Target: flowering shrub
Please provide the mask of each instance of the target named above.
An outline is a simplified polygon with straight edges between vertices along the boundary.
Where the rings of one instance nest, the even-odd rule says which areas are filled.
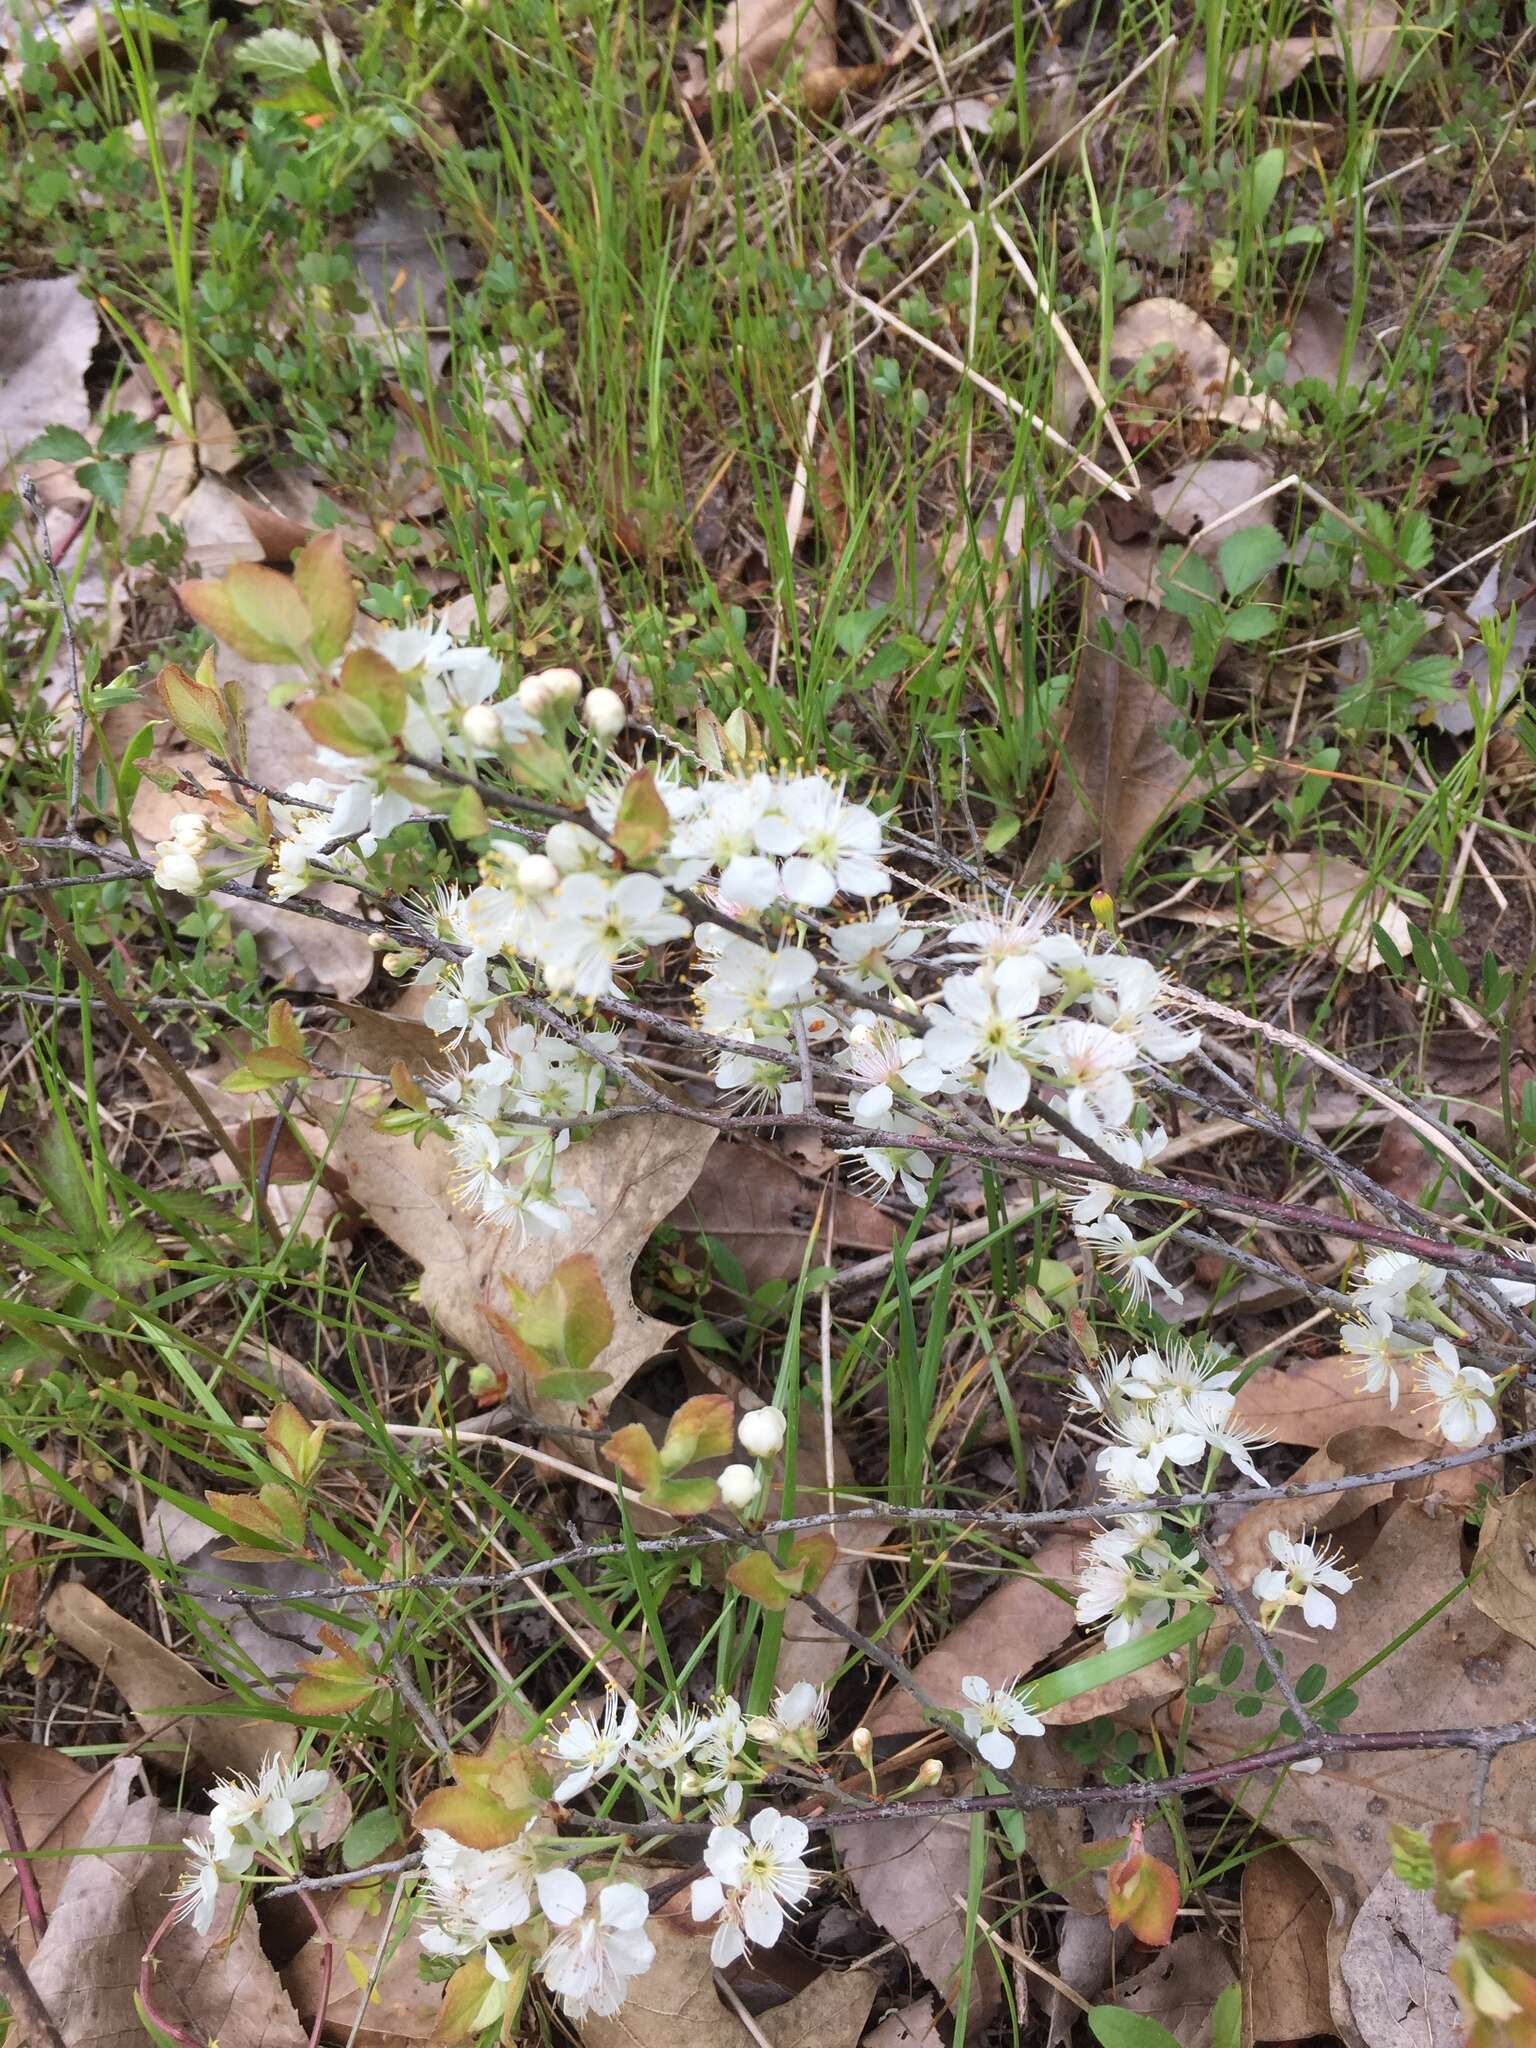
[[[436,1130],[452,1148],[457,1198],[489,1227],[557,1240],[586,1205],[570,1156],[604,1120],[642,1107],[711,1116],[650,1087],[628,1035],[639,1024],[703,1050],[725,1123],[812,1122],[877,1193],[926,1206],[955,1155],[1025,1164],[1056,1179],[1078,1262],[1098,1270],[1130,1345],[1104,1354],[1084,1316],[1071,1325],[1086,1362],[1074,1392],[1093,1437],[1103,1524],[1086,1547],[1075,1612],[1114,1651],[1216,1598],[1198,1552],[1198,1512],[1163,1497],[1208,1486],[1223,1459],[1260,1489],[1259,1440],[1236,1421],[1240,1365],[1213,1347],[1150,1332],[1151,1303],[1183,1299],[1158,1262],[1188,1212],[1160,1178],[1159,1089],[1201,1046],[1164,974],[1114,940],[1108,911],[1088,930],[1068,926],[1042,896],[987,893],[910,917],[903,838],[880,808],[823,771],[762,759],[746,721],[701,719],[697,744],[621,765],[622,700],[556,668],[507,687],[499,660],[432,625],[392,629],[360,617],[338,545],[320,539],[302,552],[293,582],[249,565],[181,592],[192,614],[248,658],[293,663],[323,773],[292,789],[266,791],[212,667],[164,672],[160,695],[177,725],[228,771],[229,796],[173,822],[153,871],[159,886],[189,896],[238,881],[296,909],[315,885],[342,882],[385,904],[395,929],[389,969],[421,986],[442,1061],[426,1076],[396,1075],[381,1125],[408,1137]],[[599,1823],[570,1832],[572,1803],[627,1790],[651,1816],[710,1827],[688,1901],[720,1966],[776,1941],[817,1880],[804,1821],[757,1797],[771,1775],[816,1767],[828,1721],[825,1695],[799,1684],[750,1717],[728,1696],[703,1711],[679,1698],[648,1715],[614,1692],[527,1745],[458,1760],[459,1782],[425,1799],[415,1905],[423,1950],[452,1972],[442,2032],[449,2039],[505,2022],[535,1978],[571,2019],[612,2014],[653,1960],[648,1895]],[[680,1408],[659,1444],[637,1423],[612,1434],[601,1451],[636,1498],[677,1518],[727,1511],[731,1586],[768,1609],[813,1595],[835,1552],[825,1530],[771,1550],[753,1531],[787,1435],[782,1413],[761,1407],[734,1422],[741,1458],[704,1473],[732,1450],[732,1404],[703,1395]],[[1430,1400],[1447,1443],[1474,1446],[1495,1429],[1499,1381],[1460,1357],[1463,1310],[1524,1308],[1536,1288],[1503,1279],[1469,1285],[1405,1252],[1381,1251],[1357,1267],[1341,1338],[1368,1386],[1395,1402],[1405,1373]],[[254,1786],[222,1786],[176,1908],[207,1930],[220,1886],[286,1868],[323,1774],[272,1769]],[[515,1309],[516,1354],[531,1380],[557,1400],[591,1397],[613,1320],[591,1262],[577,1255]],[[1259,1627],[1332,1627],[1351,1578],[1330,1549],[1278,1532],[1252,1585]],[[1005,1774],[1043,1725],[1031,1691],[967,1675],[951,1732],[984,1767]],[[1171,1925],[1174,1876],[1142,1850],[1139,1832],[1115,1849],[1111,1906],[1147,1940]],[[289,1487],[220,1499],[225,1513],[269,1542],[303,1543],[304,1505]],[[295,1026],[278,1008],[247,1085],[303,1084],[311,1069]],[[396,896],[426,822],[461,849],[461,873]],[[373,1700],[379,1676],[335,1645],[304,1683]],[[680,1025],[640,1001],[661,974],[691,984],[696,1021]],[[1165,1226],[1134,1226],[1116,1206],[1128,1195],[1169,1208]],[[320,1449],[295,1435],[288,1467],[307,1484]]]

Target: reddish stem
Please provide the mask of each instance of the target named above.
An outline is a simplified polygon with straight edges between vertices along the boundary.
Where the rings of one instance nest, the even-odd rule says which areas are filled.
[[[29,1850],[19,1821],[6,1774],[0,1768],[0,1827],[15,1868],[19,1891],[35,1940],[41,1942],[48,1928],[48,1917],[38,1885]]]
[[[158,1945],[179,1918],[180,1905],[173,1905],[152,1934],[141,1959],[138,1995],[146,2017],[160,2031],[183,2048],[211,2048],[209,2044],[168,2020],[154,2005],[151,1994],[152,1962]]]
[[[311,1894],[304,1890],[300,1895],[323,1945],[323,1955],[317,2008],[312,2023],[309,2048],[318,2048],[327,2016],[333,1973],[334,1943],[327,1926]]]

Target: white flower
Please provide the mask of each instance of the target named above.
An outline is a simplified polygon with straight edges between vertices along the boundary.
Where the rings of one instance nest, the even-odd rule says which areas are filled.
[[[983,1676],[973,1675],[962,1678],[960,1691],[968,1704],[962,1711],[962,1725],[983,1758],[998,1771],[1011,1768],[1016,1754],[1015,1736],[1042,1736],[1045,1725],[1029,1708],[1014,1685],[994,1689]]]
[[[730,934],[715,953],[711,972],[699,988],[700,1022],[706,1030],[729,1037],[763,1040],[784,1037],[788,1027],[787,1011],[809,1000],[816,981],[816,961],[805,948],[781,946],[776,952]]]
[[[537,1906],[547,1914],[573,1899],[578,1912],[585,1897],[582,1881],[566,1868],[540,1869],[539,1854],[555,1845],[553,1837],[534,1835],[532,1822],[518,1840],[489,1851],[470,1848],[438,1828],[423,1830],[422,1868],[431,1915],[419,1927],[420,1946],[430,1954],[462,1957],[482,1952],[492,1975],[502,1975],[493,1938],[525,1924]]]
[[[839,1056],[860,1087],[850,1098],[849,1112],[855,1122],[878,1125],[890,1115],[898,1094],[925,1096],[936,1091],[950,1091],[957,1083],[928,1052],[924,1039],[899,1031],[892,1023],[857,1027],[850,1035],[848,1045]]]
[[[971,915],[962,917],[948,929],[955,950],[943,958],[973,961],[980,966],[996,966],[1009,959],[1033,957],[1052,923],[1053,907],[1048,900],[1031,891],[1016,897],[1006,895],[998,906],[984,901]]]
[[[679,1772],[700,1740],[705,1724],[697,1709],[684,1706],[661,1714],[648,1732],[634,1743],[632,1753],[643,1782],[653,1783],[660,1775]]]
[[[927,1198],[929,1182],[935,1171],[935,1163],[929,1155],[915,1147],[852,1147],[845,1155],[860,1161],[860,1174],[856,1175],[877,1199],[897,1184],[914,1207],[921,1207]],[[902,1113],[894,1112],[886,1120],[888,1129],[895,1132],[917,1134],[920,1127]]]
[[[536,1965],[550,1991],[558,1998],[567,2017],[578,2022],[590,2017],[611,2017],[621,2009],[631,1979],[648,1971],[655,1957],[654,1946],[644,1929],[650,1905],[645,1890],[631,1882],[603,1885],[594,1906],[584,1903],[573,1912],[571,1900],[563,1900],[545,1915],[559,1931]]]
[[[1149,1302],[1151,1289],[1155,1287],[1171,1302],[1182,1303],[1184,1293],[1165,1279],[1152,1257],[1146,1255],[1123,1219],[1113,1215],[1105,1215],[1097,1220],[1077,1225],[1076,1233],[1080,1241],[1091,1248],[1100,1262],[1123,1279],[1132,1304],[1139,1306]]]
[[[266,1759],[256,1779],[235,1776],[216,1782],[211,1797],[209,1840],[214,1858],[227,1874],[238,1874],[249,1867],[255,1856],[285,1845],[294,1832],[312,1819],[314,1805],[328,1792],[331,1782],[330,1772],[323,1769],[297,1770],[275,1754]]]
[[[1206,1433],[1191,1424],[1182,1406],[1160,1401],[1141,1407],[1129,1408],[1112,1420],[1116,1440],[1097,1454],[1095,1464],[1126,1498],[1150,1497],[1159,1491],[1162,1471],[1166,1463],[1181,1467],[1196,1463],[1207,1453]]]
[[[1351,1274],[1350,1288],[1363,1313],[1397,1319],[1421,1313],[1427,1305],[1439,1303],[1446,1289],[1447,1273],[1412,1255],[1388,1249],[1373,1255]]]
[[[1536,1301],[1536,1284],[1494,1277],[1485,1283],[1502,1296],[1509,1305],[1516,1308],[1529,1306]]]
[[[172,840],[158,842],[156,850],[158,857],[153,870],[153,879],[158,887],[181,895],[198,896],[207,886],[207,880],[194,853]]]
[[[601,1716],[576,1710],[561,1728],[554,1747],[561,1760],[574,1766],[555,1787],[553,1797],[560,1803],[568,1802],[596,1780],[609,1774],[621,1763],[639,1728],[639,1713],[632,1701],[621,1701],[617,1691],[609,1689]]]
[[[688,920],[668,908],[665,887],[656,877],[638,872],[615,878],[580,872],[567,876],[551,900],[551,921],[544,944],[546,975],[551,987],[580,998],[595,999],[615,992],[614,970],[654,945],[688,934]]]
[[[1136,1102],[1130,1072],[1140,1058],[1136,1043],[1126,1035],[1089,1020],[1067,1017],[1039,1033],[1033,1050],[1066,1088],[1065,1111],[1070,1121],[1078,1128],[1094,1134],[1102,1127],[1119,1128],[1128,1122]]]
[[[789,902],[813,908],[825,908],[839,892],[867,898],[888,888],[891,876],[877,859],[881,849],[881,825],[876,815],[864,805],[845,803],[840,785],[817,775],[796,780],[783,795],[783,811],[788,820],[795,849],[783,863],[780,886]],[[760,825],[759,842],[769,853],[776,849],[767,845]]]
[[[943,987],[943,1008],[934,1012],[924,1047],[933,1062],[952,1072],[978,1065],[984,1070],[984,1092],[989,1105],[1001,1115],[1020,1110],[1028,1099],[1031,1077],[1025,1058],[1041,993],[1040,973],[1030,960],[1009,960],[984,973],[948,976]]]
[[[826,937],[844,975],[865,992],[888,982],[895,967],[912,959],[923,943],[923,930],[906,926],[901,909],[889,904],[869,920],[851,920],[832,929]]]
[[[581,717],[583,723],[599,740],[607,741],[617,737],[624,729],[629,716],[624,701],[613,689],[600,686],[589,691],[582,702]]]
[[[1106,954],[1097,960],[1096,984],[1090,998],[1090,1008],[1097,1021],[1130,1039],[1146,1057],[1169,1063],[1180,1061],[1199,1049],[1200,1031],[1178,1028],[1165,1013],[1169,993],[1163,977],[1150,961],[1130,955]]]
[[[700,1781],[700,1789],[707,1794],[725,1791],[736,1794],[735,1805],[739,1808],[740,1786],[731,1783],[747,1741],[747,1727],[739,1703],[728,1695],[720,1700],[714,1712],[702,1725],[693,1756]]]
[[[1098,1532],[1087,1546],[1075,1611],[1077,1621],[1084,1628],[1105,1621],[1105,1646],[1112,1649],[1139,1637],[1170,1618],[1173,1601],[1205,1598],[1207,1589],[1159,1538],[1157,1518],[1149,1514],[1127,1517],[1115,1528]]]
[[[1399,1397],[1399,1363],[1417,1357],[1424,1348],[1417,1340],[1397,1336],[1388,1317],[1378,1309],[1366,1317],[1343,1321],[1340,1334],[1344,1350],[1353,1355],[1365,1392],[1386,1392],[1388,1407],[1395,1408]]]
[[[711,1959],[719,1968],[743,1955],[749,1942],[766,1947],[774,1945],[783,1933],[786,1906],[792,1909],[804,1901],[814,1881],[803,1860],[810,1835],[803,1822],[766,1807],[753,1816],[749,1835],[732,1826],[713,1828],[706,1844],[703,1858],[709,1875],[693,1882],[690,1907],[696,1921],[721,1917],[711,1944]]]
[[[787,1419],[781,1410],[772,1406],[764,1406],[744,1412],[737,1423],[737,1435],[742,1448],[755,1458],[770,1459],[781,1450],[787,1434]]]
[[[815,1760],[820,1738],[825,1732],[828,1720],[828,1697],[825,1690],[803,1680],[775,1693],[770,1715],[756,1717],[748,1723],[748,1732],[753,1740],[810,1762]]]
[[[1227,1353],[1214,1349],[1199,1352],[1184,1339],[1167,1339],[1162,1349],[1151,1346],[1125,1360],[1124,1391],[1130,1399],[1152,1400],[1173,1394],[1181,1400],[1206,1392],[1228,1393],[1237,1377],[1236,1369],[1225,1364]],[[1230,1400],[1222,1414],[1230,1411]]]
[[[738,1513],[748,1510],[755,1504],[759,1489],[759,1476],[753,1467],[743,1463],[728,1464],[718,1475],[717,1483],[722,1503]]]
[[[1269,1482],[1253,1462],[1252,1451],[1268,1447],[1269,1440],[1259,1432],[1241,1431],[1230,1420],[1236,1401],[1234,1394],[1211,1385],[1184,1396],[1180,1413],[1184,1425],[1200,1434],[1206,1446],[1223,1454],[1255,1485],[1268,1488]]]
[[[1492,1434],[1497,1425],[1495,1381],[1479,1368],[1462,1366],[1455,1346],[1446,1338],[1435,1339],[1432,1356],[1422,1356],[1417,1363],[1417,1385],[1438,1405],[1437,1426],[1444,1439],[1458,1449],[1473,1446]]]
[[[173,1894],[173,1911],[177,1922],[188,1922],[198,1935],[206,1937],[210,1932],[216,1913],[221,1874],[210,1843],[204,1839],[188,1837],[183,1842],[191,1860],[183,1872]]]
[[[1338,1613],[1330,1593],[1345,1594],[1353,1583],[1348,1571],[1340,1568],[1341,1553],[1333,1546],[1320,1547],[1303,1537],[1295,1539],[1278,1529],[1269,1531],[1266,1544],[1277,1563],[1259,1572],[1252,1581],[1252,1592],[1261,1602],[1261,1623],[1268,1631],[1274,1628],[1288,1607],[1299,1605],[1307,1626],[1332,1629]]]
[[[530,897],[541,897],[549,894],[559,885],[560,871],[547,854],[533,853],[525,856],[519,863],[515,871],[517,883],[521,890]]]

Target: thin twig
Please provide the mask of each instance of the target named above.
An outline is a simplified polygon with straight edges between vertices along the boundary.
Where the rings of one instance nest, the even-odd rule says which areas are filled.
[[[40,1943],[47,1931],[48,1917],[41,1895],[31,1857],[17,1813],[6,1773],[0,1768],[0,1828],[15,1869],[18,1887],[34,1940]]]

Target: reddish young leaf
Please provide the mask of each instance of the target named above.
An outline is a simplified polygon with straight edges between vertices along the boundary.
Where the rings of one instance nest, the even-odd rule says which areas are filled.
[[[234,564],[221,581],[195,580],[177,585],[177,596],[194,619],[243,658],[260,662],[289,663],[301,660],[310,641],[311,621],[302,597],[292,581],[270,569],[246,561]]]
[[[467,1847],[483,1850],[497,1849],[519,1838],[527,1824],[528,1808],[515,1809],[487,1790],[455,1784],[430,1792],[415,1810],[412,1824],[417,1833],[427,1828],[439,1828]]]
[[[1128,1925],[1139,1940],[1149,1946],[1166,1946],[1171,1939],[1175,1918],[1180,1902],[1179,1880],[1173,1869],[1140,1847],[1140,1827],[1133,1827],[1129,1853],[1108,1870],[1108,1918],[1113,1928]]]
[[[649,866],[668,843],[671,831],[671,820],[650,768],[641,768],[629,777],[622,792],[611,836],[613,843],[628,865]]]
[[[734,1428],[734,1413],[732,1401],[725,1395],[701,1395],[688,1400],[672,1415],[660,1455],[661,1468],[670,1475],[703,1458],[728,1456],[732,1448]]]
[[[643,1497],[651,1491],[664,1477],[660,1454],[646,1429],[636,1422],[616,1431],[602,1448],[602,1455],[619,1469]]]

